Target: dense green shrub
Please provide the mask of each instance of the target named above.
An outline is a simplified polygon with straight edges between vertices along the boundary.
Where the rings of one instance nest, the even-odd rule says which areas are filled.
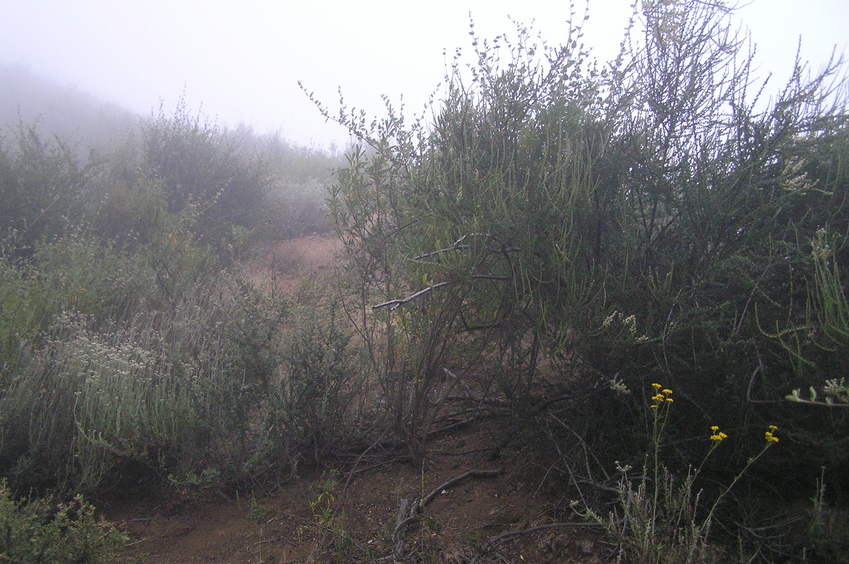
[[[360,433],[361,413],[354,407],[364,392],[356,372],[355,358],[349,345],[350,336],[341,323],[334,308],[326,305],[322,296],[318,301],[304,297],[293,307],[280,327],[278,357],[279,365],[268,385],[268,393],[257,420],[260,426],[255,453],[250,462],[252,472],[279,480],[292,476],[301,465],[314,465],[338,454],[355,441]]]
[[[192,117],[182,101],[173,116],[168,116],[162,111],[142,127],[141,172],[144,178],[160,183],[170,213],[178,214],[193,205],[197,216],[199,236],[204,243],[214,246],[217,252],[233,226],[254,229],[266,219],[263,209],[270,182],[268,166],[256,158],[242,154],[239,150],[240,140],[197,116]]]
[[[331,210],[350,258],[358,326],[396,410],[403,412],[419,393],[433,393],[442,368],[451,368],[457,357],[441,348],[452,341],[467,352],[477,346],[506,398],[519,400],[539,393],[535,372],[542,357],[564,370],[563,381],[580,382],[573,373],[639,390],[661,376],[691,408],[675,430],[690,437],[718,422],[738,431],[767,420],[800,429],[783,446],[805,453],[812,467],[797,467],[813,484],[815,465],[847,460],[833,442],[813,447],[800,430],[830,428],[830,436],[845,437],[845,422],[791,411],[782,398],[799,378],[799,361],[773,336],[788,327],[798,336],[816,269],[809,250],[818,228],[831,227],[835,256],[846,255],[847,213],[846,92],[839,61],[812,75],[798,60],[788,83],[769,100],[764,100],[744,38],[732,32],[731,11],[719,4],[647,0],[639,5],[619,58],[604,67],[594,63],[583,46],[580,27],[573,27],[568,42],[554,48],[532,40],[529,32],[519,26],[516,39],[474,40],[474,62],[465,69],[455,61],[431,123],[406,124],[388,103],[386,116],[369,124],[355,112],[342,108],[338,117],[370,150],[353,149],[334,189]],[[394,382],[424,382],[425,389],[398,388]],[[611,422],[635,412],[632,398]],[[819,379],[836,367],[819,360]],[[687,460],[688,443],[681,443],[678,452]],[[431,344],[421,335],[440,334]],[[438,360],[426,365],[417,354]]]
[[[23,501],[15,501],[5,481],[0,486],[0,558],[7,562],[34,563],[48,562],[53,563],[85,563],[100,562],[104,553],[125,543],[128,539],[126,535],[107,522],[98,520],[95,515],[95,509],[80,496],[75,497],[71,502],[54,504],[52,498]]]
[[[68,309],[89,314],[101,325],[110,321],[128,319],[145,299],[150,297],[155,291],[152,278],[137,261],[118,252],[111,246],[81,233],[76,229],[70,229],[68,235],[55,237],[52,242],[40,244],[30,259],[16,259],[12,254],[0,258],[0,333],[2,340],[0,347],[0,396],[10,380],[22,366],[22,356],[44,344],[44,333],[54,321],[55,316]]]
[[[20,124],[13,132],[13,142],[9,138],[9,131],[0,148],[0,225],[3,230],[0,234],[8,251],[17,256],[29,256],[34,252],[35,244],[44,237],[57,235],[79,218],[83,210],[84,194],[94,173],[94,167],[78,160],[74,150],[60,139],[44,140],[37,134],[35,125]]]

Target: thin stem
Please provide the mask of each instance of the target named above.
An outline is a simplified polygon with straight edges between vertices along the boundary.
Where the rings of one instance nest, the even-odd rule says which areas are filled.
[[[718,505],[730,491],[739,480],[756,461],[772,446],[773,442],[767,442],[767,443],[756,457],[750,459],[747,464],[733,480],[723,492],[718,496],[705,519],[704,523],[709,523]]]

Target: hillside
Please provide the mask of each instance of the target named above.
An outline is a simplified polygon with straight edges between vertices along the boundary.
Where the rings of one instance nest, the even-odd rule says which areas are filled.
[[[0,65],[0,129],[5,136],[21,122],[28,124],[36,123],[39,134],[46,136],[56,135],[73,145],[81,145],[80,149],[89,148],[103,150],[122,140],[130,128],[138,123],[139,116],[114,104],[104,101],[69,84],[61,85],[33,73],[24,67]]]

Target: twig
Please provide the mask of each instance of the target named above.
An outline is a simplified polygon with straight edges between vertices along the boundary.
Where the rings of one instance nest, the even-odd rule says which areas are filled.
[[[468,245],[455,245],[455,246],[443,248],[416,256],[411,260],[419,260],[437,255],[442,253],[464,249],[470,248]]]
[[[429,495],[424,498],[420,504],[421,511],[443,491],[457,484],[470,478],[492,478],[500,476],[504,472],[501,468],[496,470],[472,470],[447,481],[433,490]]]
[[[535,526],[526,529],[507,531],[489,539],[482,547],[484,550],[493,544],[510,537],[531,534],[538,531],[555,528],[580,527],[599,527],[604,525],[602,523],[582,522],[560,522]]]
[[[403,528],[406,523],[410,521],[413,517],[403,517],[407,514],[409,507],[409,500],[405,499],[401,499],[399,503],[399,508],[396,520],[396,525],[393,536],[393,547],[392,559],[397,561],[403,557],[404,547],[404,537]]]
[[[343,498],[348,489],[351,480],[356,471],[357,467],[360,463],[366,454],[370,451],[382,441],[388,433],[390,429],[386,428],[379,438],[371,443],[357,458],[351,470],[348,474],[345,484],[339,498]]]
[[[849,408],[849,403],[832,403],[820,401],[812,400],[807,400],[802,398],[798,398],[792,397],[794,396],[788,396],[788,401],[790,401],[801,404],[819,407],[836,408]],[[794,399],[789,399],[791,397]]]
[[[413,260],[419,260],[437,255],[442,253],[464,249],[468,249],[470,245],[460,245],[466,238],[479,236],[488,238],[491,235],[476,233],[469,233],[458,238],[452,245],[452,246],[421,254],[413,258]]]
[[[440,288],[449,284],[448,282],[441,282],[423,289],[405,298],[392,300],[372,306],[373,310],[388,306],[391,306],[390,310],[394,310],[403,305],[423,295],[432,291],[432,290]]]
[[[393,554],[376,560],[376,564],[385,564],[391,562],[397,562],[403,558],[404,548],[403,537],[405,528],[410,524],[419,519],[421,512],[444,491],[470,478],[493,478],[502,474],[504,470],[472,470],[449,480],[435,488],[426,496],[419,501],[411,504],[408,499],[401,499],[399,503],[399,510],[393,535]]]

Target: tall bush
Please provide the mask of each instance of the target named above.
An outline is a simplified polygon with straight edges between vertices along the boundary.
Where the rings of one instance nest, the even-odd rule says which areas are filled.
[[[54,236],[75,223],[82,214],[85,192],[95,172],[93,165],[78,160],[74,149],[58,138],[46,140],[37,133],[36,125],[21,124],[14,131],[7,131],[0,146],[0,223],[4,245],[17,256],[30,256],[34,251],[36,244],[45,237]]]
[[[160,183],[170,213],[179,214],[189,206],[195,207],[198,220],[198,231],[204,243],[211,245],[218,251],[222,251],[234,226],[249,230],[261,225],[266,218],[263,213],[265,201],[269,186],[269,173],[265,163],[240,152],[238,138],[203,120],[201,116],[191,116],[181,100],[173,116],[167,116],[162,108],[142,129],[142,170],[145,178]]]
[[[732,11],[721,4],[645,0],[637,8],[619,57],[606,66],[596,65],[583,45],[580,26],[573,26],[567,42],[555,48],[536,41],[520,25],[516,39],[474,40],[474,62],[464,68],[455,60],[431,122],[409,124],[387,103],[387,116],[372,123],[344,107],[337,116],[370,150],[354,149],[333,193],[332,212],[352,262],[357,309],[352,313],[398,413],[417,402],[407,382],[432,382],[421,394],[432,393],[439,376],[472,342],[508,399],[534,396],[540,383],[535,374],[544,356],[565,371],[577,366],[584,377],[614,380],[636,389],[662,375],[703,418],[691,417],[676,428],[683,432],[715,423],[705,415],[741,428],[773,413],[792,379],[792,368],[781,344],[760,329],[793,320],[815,270],[805,243],[825,223],[846,234],[846,101],[839,60],[813,75],[797,60],[790,81],[768,101],[763,94],[767,85],[752,74],[754,56],[745,37],[732,31]],[[419,335],[438,335],[430,348]],[[421,354],[436,360],[423,364]]]

